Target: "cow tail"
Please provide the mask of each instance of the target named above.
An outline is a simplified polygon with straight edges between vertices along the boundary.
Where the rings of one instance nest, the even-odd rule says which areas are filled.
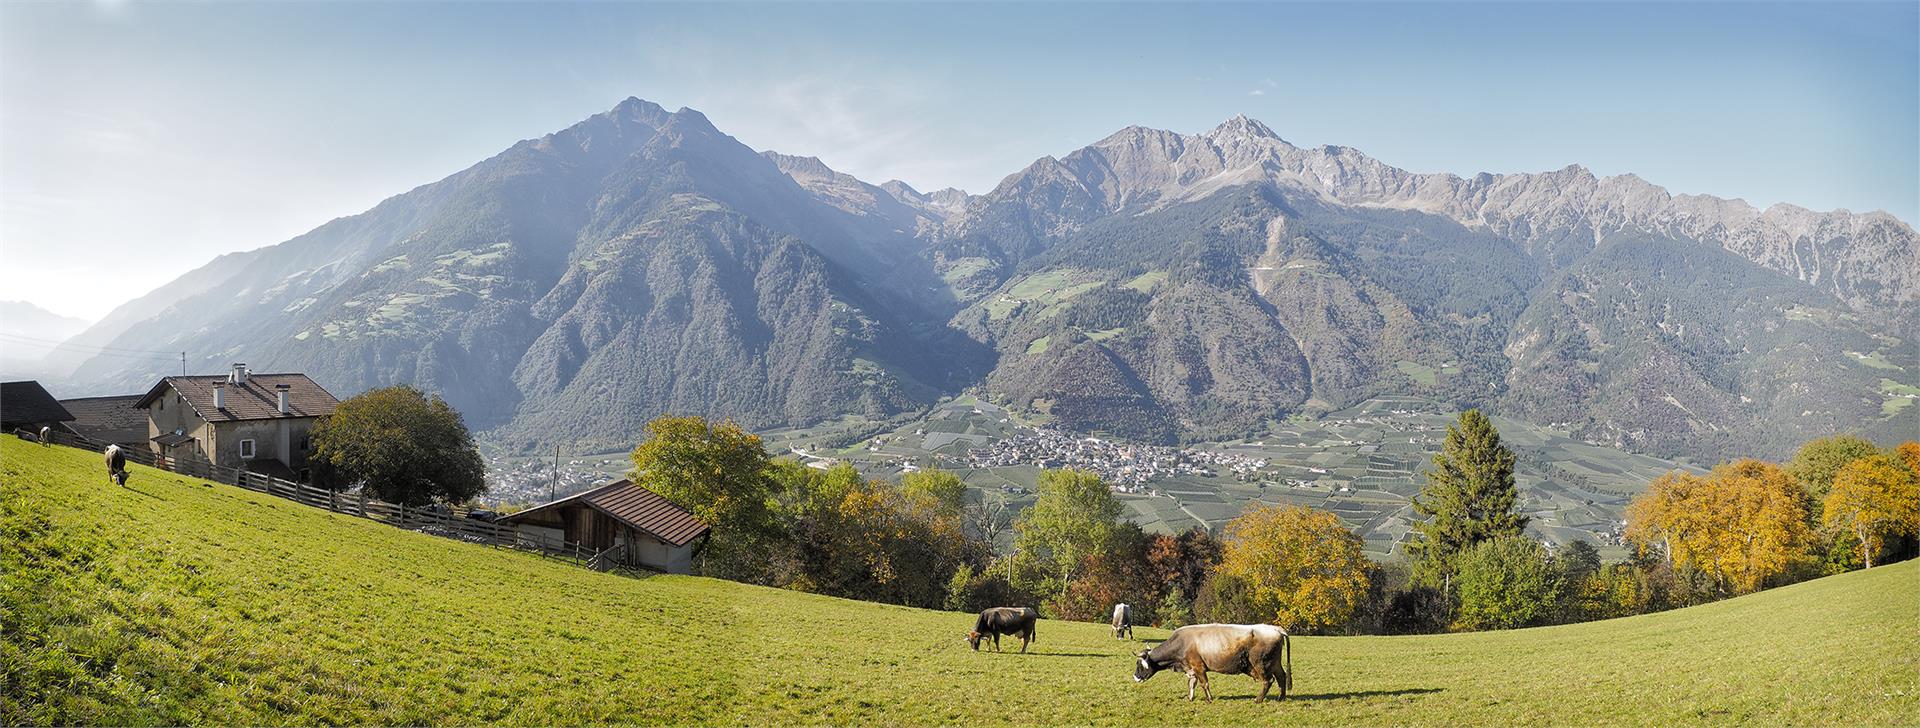
[[[1293,672],[1291,668],[1291,651],[1290,646],[1291,640],[1290,635],[1284,635],[1282,642],[1282,649],[1285,663],[1284,676],[1285,684],[1284,688],[1289,691],[1292,689],[1293,677]]]

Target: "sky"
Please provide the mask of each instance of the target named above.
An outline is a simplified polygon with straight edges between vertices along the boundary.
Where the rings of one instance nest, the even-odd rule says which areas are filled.
[[[1920,3],[1840,4],[1050,4],[516,4],[392,3],[158,4],[120,1],[64,4],[0,3],[0,299],[24,299],[60,314],[92,319],[222,254],[274,244],[609,108],[628,96],[697,109],[750,147],[811,156],[874,183],[899,178],[924,191],[954,185],[978,194],[1043,155],[1062,155],[1132,124],[1196,133],[1243,112],[1297,145],[1342,144],[1413,172],[1530,172],[1581,164],[1602,175],[1632,172],[1671,191],[1737,197],[1761,207],[1785,201],[1815,209],[1885,210],[1912,224],[1920,214]]]

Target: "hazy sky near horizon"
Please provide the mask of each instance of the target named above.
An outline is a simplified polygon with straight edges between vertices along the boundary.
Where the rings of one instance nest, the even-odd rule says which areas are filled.
[[[271,245],[457,171],[522,140],[560,129],[631,96],[699,110],[750,147],[809,155],[875,183],[897,177],[925,191],[955,185],[979,194],[1042,155],[1062,155],[1132,123],[1192,133],[1244,112],[1298,145],[1343,144],[1414,172],[1537,172],[1579,163],[1602,175],[1631,172],[1671,190],[1825,209],[1886,210],[1912,224],[1920,213],[1920,4],[1264,4],[836,5],[650,4],[99,4],[0,4],[0,299],[25,299],[59,313],[92,319],[224,253]]]

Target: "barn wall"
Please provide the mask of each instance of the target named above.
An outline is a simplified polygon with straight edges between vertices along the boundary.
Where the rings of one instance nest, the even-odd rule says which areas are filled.
[[[147,408],[149,449],[159,455],[188,456],[210,461],[217,445],[214,440],[214,434],[206,421],[200,418],[176,391],[170,386]],[[185,448],[176,448],[171,453],[163,452],[163,448],[151,442],[151,438],[177,431],[181,431],[196,440],[191,453]]]
[[[280,419],[213,423],[212,428],[215,433],[214,461],[219,464],[237,467],[242,464],[240,440],[255,439],[255,460],[278,460],[296,473],[307,467],[311,446],[309,434],[316,418],[288,418]]]

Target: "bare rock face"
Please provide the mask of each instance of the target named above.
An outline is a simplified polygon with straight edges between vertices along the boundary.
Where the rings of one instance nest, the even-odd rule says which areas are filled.
[[[1517,240],[1530,250],[1570,256],[1619,231],[1642,231],[1716,245],[1829,292],[1859,310],[1920,302],[1920,239],[1912,227],[1883,212],[1857,214],[1842,210],[1820,213],[1784,204],[1760,211],[1742,201],[1699,195],[1674,195],[1631,174],[1602,178],[1577,165],[1542,173],[1456,175],[1409,173],[1346,147],[1297,148],[1261,124],[1242,115],[1200,134],[1186,135],[1132,126],[1056,161],[1048,159],[1009,179],[968,213],[949,222],[949,229],[967,229],[970,216],[1037,186],[1074,191],[1073,205],[1097,204],[1098,211],[1133,213],[1199,198],[1244,184],[1267,184],[1338,205],[1409,210],[1437,214]],[[1045,232],[1058,235],[1086,224],[1085,214],[1049,219]],[[1022,196],[1043,207],[1061,207],[1068,197],[1040,197]]]

